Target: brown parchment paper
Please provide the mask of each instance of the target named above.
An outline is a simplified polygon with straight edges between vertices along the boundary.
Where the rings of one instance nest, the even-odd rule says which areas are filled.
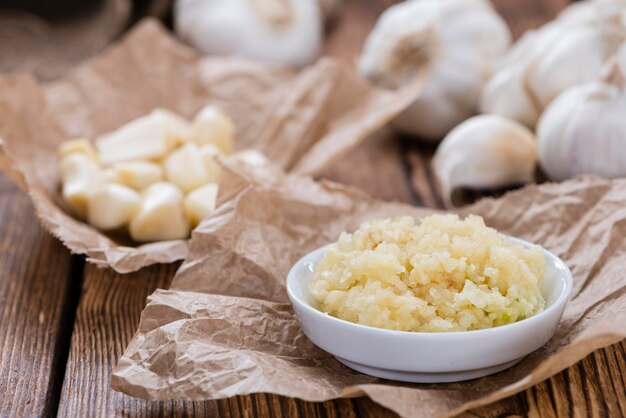
[[[626,239],[626,180],[610,181],[586,177],[559,184],[531,186],[496,200],[486,199],[461,211],[463,215],[474,212],[483,216],[487,224],[510,234],[539,243],[563,258],[574,274],[574,289],[557,332],[549,342],[513,368],[485,378],[453,384],[407,384],[378,379],[352,371],[315,346],[303,335],[286,296],[284,281],[290,266],[306,253],[337,238],[340,231],[353,229],[367,218],[408,214],[418,217],[431,212],[402,204],[378,202],[355,190],[328,182],[319,183],[262,169],[247,173],[227,167],[227,180],[234,195],[211,217],[197,228],[192,239],[190,253],[172,282],[170,290],[158,290],[150,296],[138,329],[112,376],[112,387],[133,396],[154,400],[181,399],[196,400],[213,399],[257,392],[269,392],[316,402],[339,397],[366,396],[405,417],[449,416],[507,397],[547,378],[577,362],[594,350],[626,338]]]
[[[29,193],[43,225],[75,253],[86,254],[89,261],[102,266],[109,266],[122,273],[134,271],[151,264],[173,262],[187,255],[188,240],[167,241],[132,247],[116,241],[70,216],[61,198],[56,149],[60,142],[75,137],[94,138],[158,107],[164,107],[189,118],[207,103],[217,104],[234,119],[237,129],[236,148],[255,148],[265,153],[274,164],[286,170],[312,176],[348,152],[369,134],[384,125],[407,106],[419,92],[426,73],[405,89],[395,92],[375,88],[357,77],[350,68],[327,58],[297,74],[245,61],[226,58],[201,57],[175,40],[154,19],[144,21],[119,43],[59,81],[41,86],[32,76],[16,75],[0,77],[0,166]]]

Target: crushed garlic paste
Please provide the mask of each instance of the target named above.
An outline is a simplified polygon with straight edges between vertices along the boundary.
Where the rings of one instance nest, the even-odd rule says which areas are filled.
[[[337,243],[330,247],[317,267],[308,289],[319,303],[320,310],[342,319],[356,323],[393,330],[432,332],[462,331],[488,328],[510,323],[532,316],[542,310],[544,303],[539,287],[546,269],[546,262],[540,245],[527,249],[499,234],[495,229],[487,227],[480,216],[472,215],[463,220],[456,215],[435,215],[424,218],[419,225],[410,217],[368,221],[352,234],[343,232]]]

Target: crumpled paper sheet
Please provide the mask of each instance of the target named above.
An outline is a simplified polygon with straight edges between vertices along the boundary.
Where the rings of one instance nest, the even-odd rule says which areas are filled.
[[[349,151],[368,135],[384,125],[407,106],[418,95],[426,73],[406,89],[395,92],[378,89],[360,79],[348,67],[326,58],[297,74],[244,61],[226,58],[201,57],[172,38],[164,28],[154,20],[146,19],[119,43],[82,66],[65,78],[46,85],[40,85],[32,76],[16,75],[0,77],[0,167],[16,180],[30,195],[43,225],[75,253],[86,254],[89,262],[111,267],[121,273],[131,272],[154,263],[167,263],[182,259],[187,255],[188,240],[165,241],[132,247],[126,242],[116,240],[71,217],[60,196],[60,184],[56,148],[62,141],[75,137],[94,138],[158,107],[167,108],[189,118],[207,103],[217,104],[234,119],[237,128],[236,147],[242,148],[252,147],[264,152],[273,163],[288,171],[310,175],[317,173]]]
[[[303,334],[288,301],[283,282],[291,265],[309,251],[336,240],[341,231],[353,229],[368,218],[409,214],[417,217],[433,212],[402,204],[379,202],[345,186],[262,170],[247,173],[227,167],[226,176],[234,195],[210,218],[204,221],[193,235],[190,252],[168,290],[157,290],[149,298],[138,329],[112,376],[112,388],[130,395],[151,400],[185,399],[190,400],[214,399],[258,392],[267,392],[314,401],[365,395],[404,417],[450,416],[509,396],[540,382],[579,361],[594,350],[626,338],[626,281],[623,270],[626,263],[626,180],[610,181],[586,177],[559,184],[544,184],[509,193],[499,200],[486,199],[461,211],[462,216],[471,213],[482,215],[488,224],[506,233],[539,243],[564,259],[574,274],[573,294],[554,338],[516,366],[497,374],[472,381],[448,384],[409,384],[383,380],[354,372],[311,343]]]
[[[45,19],[36,15],[22,11],[6,9],[0,11],[0,72],[32,72],[41,79],[48,80],[61,76],[83,60],[97,53],[123,32],[128,26],[131,16],[132,2],[128,0],[101,0],[91,1],[77,13],[73,10],[65,10],[64,14],[70,16],[62,18]],[[47,9],[54,9],[53,4]]]

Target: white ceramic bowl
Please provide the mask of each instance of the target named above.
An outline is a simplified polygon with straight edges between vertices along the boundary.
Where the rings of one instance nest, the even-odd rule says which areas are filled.
[[[515,323],[488,329],[460,332],[438,333],[393,331],[352,323],[329,315],[318,310],[316,300],[308,293],[308,284],[328,245],[310,253],[297,262],[288,274],[286,285],[289,297],[305,334],[314,344],[335,356],[340,362],[357,371],[382,378],[410,382],[428,383],[461,381],[480,377],[497,372],[512,366],[543,345],[550,339],[556,330],[572,288],[572,274],[563,261],[544,249],[547,267],[541,291],[546,303],[544,310],[534,316]],[[533,245],[526,241],[510,238],[527,247]]]

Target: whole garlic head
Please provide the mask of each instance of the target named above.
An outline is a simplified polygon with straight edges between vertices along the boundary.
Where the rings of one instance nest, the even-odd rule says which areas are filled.
[[[268,63],[296,68],[304,66],[314,61],[318,54],[323,36],[323,25],[317,0],[177,0],[174,9],[174,30],[179,37],[204,53],[220,55],[234,55],[253,59]]]
[[[428,68],[428,78],[421,96],[394,121],[394,126],[399,130],[416,135],[426,140],[435,141],[440,139],[453,127],[475,113],[483,85],[491,74],[492,64],[503,54],[510,43],[511,36],[506,25],[486,0],[415,0],[401,3],[391,7],[383,13],[367,40],[359,62],[359,72],[377,84],[394,89],[411,82],[424,68]]]
[[[433,160],[433,166],[436,177],[441,187],[445,205],[449,207],[453,207],[452,194],[457,188],[489,189],[531,182],[534,177],[536,158],[536,145],[532,132],[522,125],[498,115],[480,115],[471,118],[456,127],[447,135],[439,146]]]
[[[626,0],[598,0],[578,3],[569,7],[555,20],[536,30],[527,32],[515,45],[503,61],[499,69],[484,87],[480,104],[481,112],[498,114],[518,121],[533,129],[544,108],[562,92],[567,88],[593,80],[597,78],[606,59],[613,54],[626,37]]]
[[[549,178],[560,181],[582,174],[594,174],[609,178],[626,177],[626,148],[624,144],[626,132],[626,47],[624,44],[606,68],[601,80],[570,88],[561,94],[543,113],[538,124],[537,134],[540,165]]]

